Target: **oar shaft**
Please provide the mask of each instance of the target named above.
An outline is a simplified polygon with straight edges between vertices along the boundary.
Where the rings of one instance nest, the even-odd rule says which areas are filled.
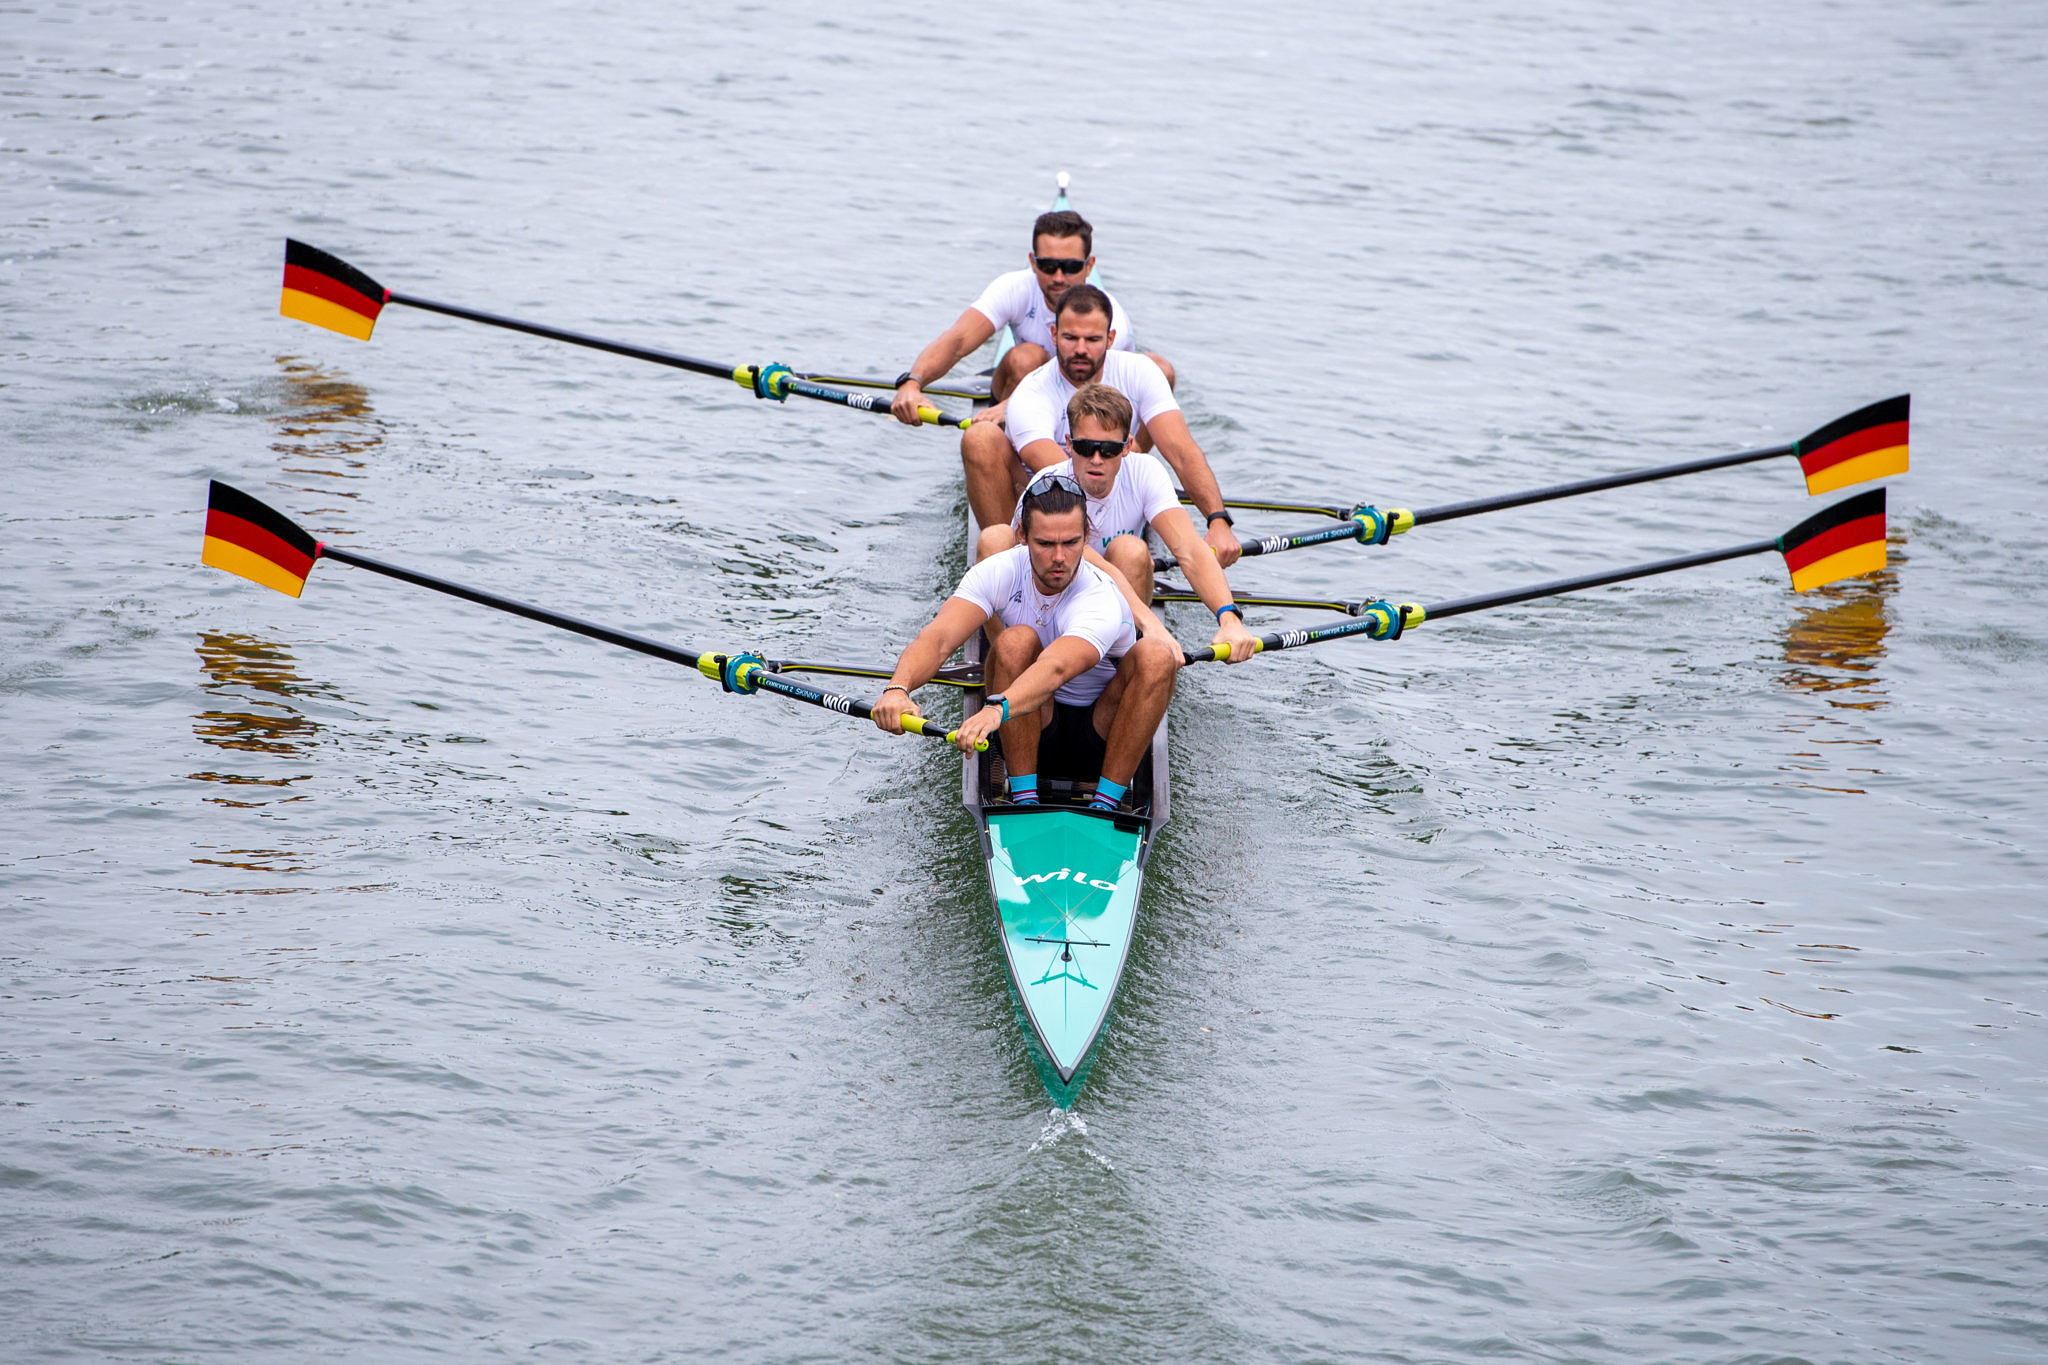
[[[1390,630],[1398,616],[1404,630],[1429,621],[1506,605],[1593,588],[1627,580],[1686,569],[1780,549],[1779,539],[1771,538],[1722,549],[1702,552],[1618,569],[1590,573],[1524,587],[1418,607],[1380,602],[1366,604],[1361,619],[1316,627],[1272,633],[1259,637],[1259,653],[1290,649],[1359,634],[1380,638],[1399,634]],[[1183,652],[1185,664],[1216,661],[1217,655],[1213,647],[1196,652]]]
[[[1706,565],[1779,549],[1777,538],[1770,538],[1723,549],[1702,552],[1614,570],[1594,572],[1525,587],[1427,605],[1423,609],[1427,619],[1434,620],[1550,596],[1566,594],[1623,581]]]
[[[715,678],[725,657],[684,650],[653,640],[388,563],[337,547],[321,544],[318,557],[332,559],[399,580],[697,670]],[[752,664],[751,686],[844,715],[871,719],[873,706],[866,702],[777,676],[761,664]],[[920,717],[904,717],[905,731],[948,742],[952,736],[936,725],[928,726]]]
[[[1223,504],[1226,508],[1324,516],[1341,520],[1349,518],[1354,509],[1350,506],[1343,507],[1271,500],[1244,500],[1225,498]],[[1194,501],[1184,490],[1176,489],[1176,495],[1183,504],[1194,505]]]
[[[553,340],[733,381],[752,389],[756,367],[727,365],[686,355],[622,343],[577,332],[392,291],[387,301]],[[868,394],[855,394],[819,385],[793,375],[784,375],[779,382],[784,392],[860,410],[888,415],[891,399]],[[966,427],[969,419],[954,418],[935,408],[923,407],[919,413],[927,425]]]
[[[697,668],[702,655],[496,594],[391,564],[332,545],[321,544],[319,557],[334,560],[419,586],[688,667]]]
[[[735,367],[679,354],[623,343],[563,329],[427,299],[394,291],[388,296],[390,302],[610,353],[729,380],[735,379]]]
[[[1421,525],[1637,484],[1797,454],[1795,443],[1619,473],[1418,510],[1414,514],[1414,525]]]
[[[1366,605],[1362,600],[1296,598],[1288,597],[1258,596],[1238,592],[1233,594],[1233,600],[1241,606],[1329,610],[1356,617]],[[1201,602],[1200,596],[1190,591],[1174,587],[1154,587],[1153,603]]]

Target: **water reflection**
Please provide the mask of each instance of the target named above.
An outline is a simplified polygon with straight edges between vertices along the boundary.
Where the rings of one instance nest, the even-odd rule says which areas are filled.
[[[1894,528],[1888,537],[1888,567],[1883,571],[1817,589],[1812,595],[1820,600],[1815,606],[1805,607],[1787,629],[1782,653],[1789,668],[1778,679],[1783,686],[1817,694],[1847,693],[1826,698],[1831,707],[1872,711],[1885,706],[1878,667],[1885,654],[1884,642],[1889,632],[1888,599],[1898,590],[1897,567],[1906,562],[1904,531]]]
[[[359,478],[351,471],[363,468],[369,456],[382,446],[382,425],[374,416],[367,389],[356,382],[336,376],[298,357],[284,356],[278,359],[286,389],[284,410],[272,419],[280,436],[271,449],[285,459],[284,473],[322,478],[323,484],[305,487],[308,492],[358,496],[331,481]]]
[[[204,744],[239,753],[294,757],[307,752],[323,727],[282,698],[306,696],[336,697],[331,688],[310,682],[298,674],[294,657],[286,649],[253,635],[201,632],[196,648],[206,680],[201,685],[208,694],[236,707],[204,710],[194,716],[194,733]],[[248,790],[207,798],[214,804],[236,807],[256,807],[306,798],[289,793],[292,784],[304,781],[309,774],[284,775],[206,771],[189,774],[189,778]]]

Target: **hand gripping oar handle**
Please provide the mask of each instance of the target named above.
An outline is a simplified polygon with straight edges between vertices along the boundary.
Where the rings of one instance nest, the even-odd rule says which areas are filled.
[[[330,559],[697,670],[723,686],[727,691],[747,695],[764,690],[844,715],[872,718],[872,705],[858,699],[826,691],[773,674],[758,655],[694,652],[388,563],[325,543],[318,546],[318,557]],[[905,731],[950,742],[958,736],[927,725],[920,717],[904,717]]]
[[[790,393],[863,411],[889,413],[890,404],[872,395],[850,393],[798,379],[788,367],[781,364],[732,366],[685,355],[605,339],[586,334],[387,290],[384,301],[710,376],[730,380],[762,398],[780,402]],[[955,418],[934,408],[923,407],[919,414],[926,424],[966,428],[971,419]]]
[[[1417,523],[1415,515],[1405,509],[1390,509],[1385,512],[1369,506],[1357,506],[1346,517],[1348,525],[1307,533],[1266,537],[1241,543],[1241,555],[1247,557],[1279,553],[1315,545],[1351,540],[1370,545],[1384,545],[1392,535],[1403,533]],[[1177,560],[1170,558],[1154,558],[1154,571],[1164,571],[1177,567]]]

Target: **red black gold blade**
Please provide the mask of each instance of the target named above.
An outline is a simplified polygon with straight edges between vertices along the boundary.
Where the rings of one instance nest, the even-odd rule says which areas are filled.
[[[321,546],[310,534],[279,512],[247,494],[216,480],[211,483],[201,562],[238,575],[291,596],[299,597]]]
[[[1811,496],[1864,482],[1907,472],[1909,461],[1909,417],[1910,395],[1901,395],[1873,404],[1830,423],[1799,441],[1795,447]]]
[[[1815,514],[1779,538],[1779,547],[1784,556],[1796,591],[1804,591],[1846,578],[1882,570],[1887,564],[1885,516],[1886,489],[1878,488],[1853,496]]]
[[[307,244],[287,238],[280,313],[361,340],[368,340],[389,293],[363,272],[332,255]]]

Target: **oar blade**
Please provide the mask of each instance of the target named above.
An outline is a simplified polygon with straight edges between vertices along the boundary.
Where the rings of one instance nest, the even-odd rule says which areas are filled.
[[[288,237],[286,247],[280,314],[366,342],[390,293],[371,277],[332,254]]]
[[[1878,488],[1850,497],[1814,515],[1780,537],[1779,546],[1787,565],[1795,591],[1806,591],[1845,579],[1883,570],[1887,564],[1886,533],[1886,489]]]
[[[1816,495],[1909,471],[1909,427],[1910,395],[1897,395],[1844,416],[1801,439],[1795,446],[1810,495]]]
[[[289,518],[246,493],[215,480],[211,483],[202,552],[202,563],[242,577],[292,597],[299,597],[321,549],[318,541]]]

